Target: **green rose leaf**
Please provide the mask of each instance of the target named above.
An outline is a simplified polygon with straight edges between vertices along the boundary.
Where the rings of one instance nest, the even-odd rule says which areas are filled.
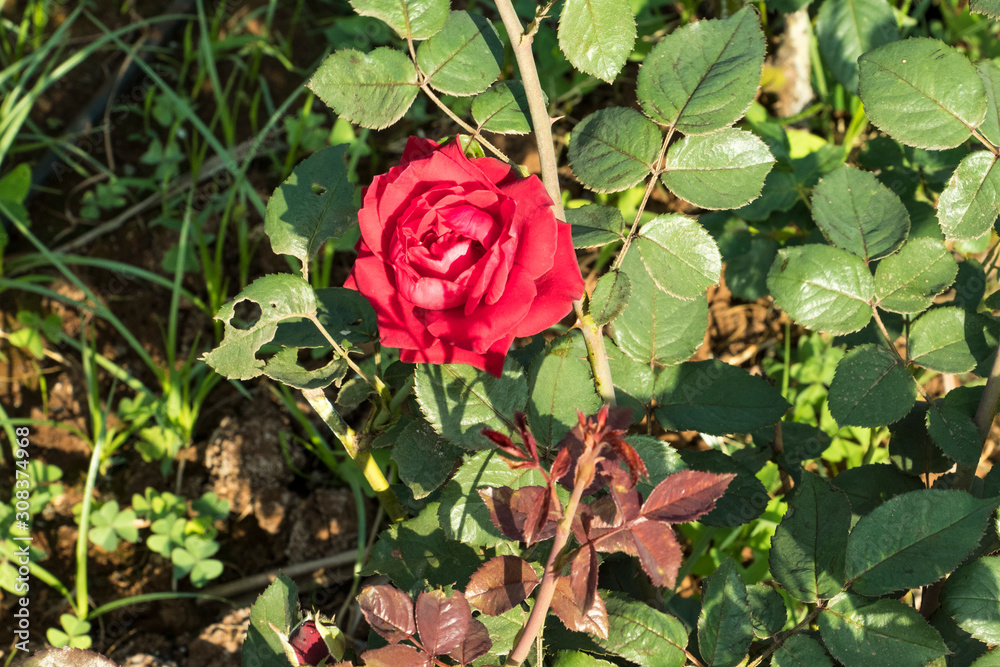
[[[969,154],[959,164],[939,198],[937,214],[941,228],[948,240],[973,240],[989,233],[1000,212],[1000,169],[997,165],[997,157],[988,151],[978,151]]]
[[[858,330],[867,325],[871,318],[870,302],[874,299],[875,285],[869,269],[859,257],[844,250],[823,245],[812,244],[779,250],[767,277],[767,283],[777,305],[788,313],[797,323],[816,330],[837,334],[847,334]]]
[[[259,375],[264,371],[265,362],[255,357],[260,348],[274,338],[280,322],[316,316],[318,305],[315,293],[311,284],[299,277],[288,274],[272,274],[261,277],[248,286],[232,301],[221,308],[214,318],[224,322],[225,335],[222,344],[204,356],[204,361],[220,374],[231,379],[249,380]],[[248,329],[238,328],[233,322],[236,306],[245,301],[252,301],[260,307],[261,315]]]
[[[515,490],[524,486],[545,486],[545,479],[536,470],[512,470],[495,449],[478,453],[465,461],[441,492],[438,514],[445,536],[449,539],[474,547],[494,547],[507,540],[490,520],[490,512],[477,490],[486,488],[506,486]]]
[[[416,62],[432,87],[449,95],[466,96],[477,94],[485,90],[498,78],[504,59],[504,48],[495,29],[490,21],[482,16],[464,11],[452,11],[440,32],[421,44],[417,50]]]
[[[653,364],[662,366],[676,364],[689,358],[703,341],[708,319],[707,299],[684,300],[669,295],[659,290],[636,252],[629,252],[622,264],[621,269],[629,275],[633,289],[627,305],[615,322],[616,341],[620,349],[631,358],[647,365]]]
[[[940,636],[915,609],[897,600],[887,599],[872,600],[844,592],[832,600],[830,606],[819,614],[818,621],[823,642],[835,658],[847,667],[924,667],[933,660],[946,654],[949,650]]]
[[[422,412],[437,432],[451,442],[467,449],[476,450],[492,447],[491,441],[480,433],[484,427],[501,432],[514,433],[512,420],[515,411],[524,411],[528,396],[527,382],[521,366],[511,357],[507,357],[500,378],[470,366],[461,364],[417,364],[414,391]]]
[[[866,343],[851,350],[838,363],[835,375],[830,386],[829,401],[830,413],[840,426],[876,427],[890,424],[901,419],[908,414],[916,399],[917,391],[912,376],[891,351],[880,345]]]
[[[654,379],[654,374],[648,363],[644,363],[636,360],[623,353],[615,342],[605,337],[605,347],[608,354],[612,376],[619,403],[631,407],[636,415],[639,411],[643,411],[653,395]]]
[[[411,60],[404,54],[388,47],[380,47],[367,54],[351,49],[339,50],[327,57],[310,80],[308,86],[318,97],[339,115],[356,124],[373,129],[382,129],[390,126],[400,119],[410,107],[418,92],[417,72]]]
[[[751,432],[778,421],[790,405],[781,395],[779,390],[760,377],[753,376],[743,369],[718,360],[708,360],[684,363],[663,369],[658,374],[654,390],[657,401],[656,417],[667,430],[694,430],[715,435]]]
[[[966,310],[955,307],[934,308],[923,315],[912,324],[907,342],[909,360],[918,365],[944,373],[964,373],[972,370],[976,365],[976,360],[972,353],[966,340]]]
[[[942,593],[942,606],[956,621],[960,627],[977,639],[991,645],[1000,644],[1000,557],[994,556],[977,559],[959,568],[948,580]]]
[[[799,634],[788,637],[772,656],[772,667],[802,667],[806,665],[810,667],[832,667],[832,662],[820,643],[809,636]]]
[[[620,270],[608,272],[599,279],[590,298],[590,313],[598,327],[609,323],[619,316],[627,304],[631,291],[631,283],[626,273]]]
[[[632,51],[636,35],[635,17],[630,4],[622,0],[566,0],[560,16],[558,32],[559,46],[571,64],[579,70],[610,83],[614,80]]]
[[[683,624],[675,617],[661,612],[644,603],[629,599],[617,593],[601,590],[600,594],[606,605],[609,623],[608,639],[593,636],[592,640],[602,648],[631,662],[649,667],[683,667],[687,661],[685,651],[688,641],[688,635]]]
[[[703,594],[702,607],[697,626],[700,654],[709,664],[721,667],[734,667],[744,659],[754,638],[746,586],[734,561],[727,557],[712,576],[708,578]]]
[[[658,156],[661,144],[661,135],[658,127],[635,110],[622,107],[610,107],[598,111],[588,116],[575,127],[569,149],[569,161],[574,173],[584,186],[597,192],[615,192],[626,189],[638,183],[647,175]]]
[[[996,498],[978,499],[965,491],[930,489],[922,489],[893,497],[859,520],[848,539],[846,573],[854,592],[873,597],[883,595],[899,589],[916,587],[932,583],[955,569],[978,544],[1000,500]]]
[[[275,253],[295,256],[304,264],[314,257],[319,249],[327,240],[340,237],[357,222],[357,210],[353,203],[354,187],[347,179],[347,169],[344,160],[347,145],[337,145],[320,150],[301,162],[284,182],[276,188],[268,201],[265,218],[265,229]]]
[[[430,38],[442,29],[449,15],[449,0],[350,0],[350,4],[358,15],[376,17],[386,23],[397,32],[400,37],[420,40]]]
[[[856,93],[858,89],[858,56],[886,43],[896,41],[899,37],[895,16],[892,8],[886,0],[853,0],[849,2],[838,0],[826,0],[819,10],[816,21],[816,34],[819,47],[825,61],[837,80],[848,90]]]
[[[464,588],[472,574],[482,564],[477,551],[468,545],[446,539],[438,517],[440,509],[439,503],[432,502],[427,504],[418,516],[401,523],[394,524],[381,534],[373,547],[371,559],[365,568],[366,575],[377,572],[388,576],[397,587],[406,590],[428,586],[433,587],[456,586]],[[399,553],[407,554],[408,558],[399,558]]]
[[[621,212],[615,207],[592,204],[588,204],[579,208],[566,210],[567,221],[571,226],[574,247],[580,249],[597,247],[616,242],[623,242],[628,230]]]
[[[657,485],[669,476],[686,468],[686,464],[682,460],[677,450],[668,443],[650,436],[640,435],[631,435],[626,437],[626,442],[634,448],[646,465],[649,476],[648,480],[641,479],[638,483],[636,488],[644,497],[648,496]]]
[[[745,205],[760,195],[765,179],[775,161],[763,140],[750,132],[734,128],[729,128],[704,136],[686,136],[671,147],[666,156],[665,172],[661,176],[662,183],[680,197],[700,207],[708,209],[731,209]]]
[[[757,13],[748,5],[725,20],[702,20],[679,28],[671,33],[646,56],[637,80],[637,94],[643,109],[652,119],[664,125],[675,125],[676,129],[688,135],[707,134],[731,125],[744,115],[754,98],[759,85],[765,52],[765,41]]]
[[[940,150],[956,147],[968,139],[973,129],[983,122],[987,106],[985,89],[975,68],[963,54],[937,40],[926,38],[913,38],[886,44],[863,54],[859,59],[859,93],[864,105],[866,114],[873,124],[901,142],[915,147]]]
[[[896,253],[882,260],[878,265],[875,275],[875,284],[879,307],[887,311],[905,314],[914,314],[922,312],[932,304],[934,298],[946,290],[954,281],[958,271],[958,266],[950,251],[936,238],[917,238],[909,241]]]
[[[286,667],[289,661],[285,656],[281,639],[272,627],[287,636],[291,631],[299,616],[298,592],[295,583],[284,574],[280,574],[257,599],[251,608],[250,620],[242,651],[243,660],[246,665],[256,665],[260,667]]]
[[[888,499],[904,493],[923,488],[921,482],[915,478],[904,474],[890,464],[865,464],[855,468],[851,468],[836,476],[833,480],[834,485],[846,493],[851,503],[852,517],[857,518],[869,513]]]
[[[953,466],[953,461],[947,458],[930,436],[926,424],[927,420],[928,404],[924,402],[917,402],[907,416],[890,427],[889,455],[892,463],[904,473],[915,476],[921,476],[931,472],[941,473],[946,471]]]
[[[969,7],[970,11],[988,16],[995,19],[1000,18],[1000,2],[997,0],[970,0],[970,4]],[[995,650],[993,653],[997,653]]]
[[[809,472],[802,472],[802,480],[789,501],[789,508],[772,536],[769,563],[771,573],[790,595],[807,603],[834,597],[843,590],[845,579],[845,559],[847,540],[851,522],[851,508],[847,495],[819,476]]]
[[[979,127],[980,133],[995,146],[1000,146],[1000,103],[998,103],[998,95],[1000,95],[1000,64],[993,60],[985,59],[976,64],[977,70],[983,82],[987,97],[987,113],[984,121]]]
[[[747,586],[747,596],[750,607],[754,636],[760,639],[766,639],[782,630],[788,618],[784,600],[777,590],[765,584],[755,584]]]
[[[932,404],[926,416],[927,432],[934,443],[952,460],[967,466],[974,466],[978,464],[983,443],[976,425],[968,414],[955,406]]]
[[[391,451],[391,457],[397,464],[400,480],[410,488],[414,496],[418,500],[427,496],[443,484],[454,469],[455,461],[460,458],[462,451],[434,432],[430,424],[421,420],[414,420],[405,426],[396,438]]]
[[[479,129],[501,134],[528,134],[533,128],[523,84],[518,80],[495,82],[490,88],[480,94],[473,100],[471,111]]]
[[[644,266],[658,289],[681,299],[701,299],[707,288],[718,283],[721,275],[722,259],[717,245],[708,232],[697,222],[683,215],[674,214],[658,216],[644,225],[634,243]]]
[[[570,334],[556,339],[547,346],[544,353],[536,357],[528,370],[527,377],[529,392],[527,415],[532,432],[540,444],[547,447],[557,445],[574,425],[578,424],[577,409],[586,414],[596,413],[603,403],[596,392],[586,346],[580,331]]]
[[[812,211],[814,219],[829,242],[859,256],[867,262],[894,253],[905,240],[910,228],[910,217],[900,199],[871,173],[845,166],[826,175],[813,190]]]

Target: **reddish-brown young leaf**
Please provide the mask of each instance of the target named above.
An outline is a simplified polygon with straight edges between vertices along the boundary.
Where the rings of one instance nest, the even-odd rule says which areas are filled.
[[[534,486],[524,487],[514,492],[511,503],[515,512],[526,512],[523,533],[525,542],[529,545],[554,536],[557,528],[557,524],[561,516],[561,504],[554,496],[554,487],[544,487]]]
[[[572,486],[572,472],[575,460],[573,453],[569,447],[562,447],[557,454],[555,459],[550,469],[550,474],[552,478],[560,481],[568,486]],[[563,478],[569,477],[568,485]]]
[[[673,587],[680,567],[683,553],[669,524],[640,518],[631,524],[629,532],[637,548],[640,565],[657,587]]]
[[[416,631],[412,599],[405,593],[390,585],[367,586],[357,598],[360,608],[371,628],[392,644],[411,637]]]
[[[466,597],[472,605],[488,615],[496,616],[504,613],[522,602],[540,582],[531,564],[516,556],[498,556],[488,561],[473,574],[466,589]]]
[[[576,602],[581,611],[588,609],[593,605],[593,601],[597,591],[599,563],[596,548],[592,544],[582,546],[578,551],[571,564],[571,588]]]
[[[526,414],[523,412],[515,412],[515,424],[518,430],[527,453],[533,462],[540,465],[536,441],[528,426]]]
[[[643,461],[634,448],[618,435],[614,434],[607,437],[607,441],[613,448],[619,458],[624,461],[629,471],[632,485],[634,486],[640,477],[648,478],[648,471]]]
[[[361,654],[365,667],[431,667],[433,663],[433,657],[409,645],[395,644],[375,649],[366,651]]]
[[[641,497],[628,475],[617,465],[612,469],[608,470],[606,475],[609,479],[611,495],[620,513],[626,522],[630,521],[638,517],[640,512]]]
[[[607,639],[609,630],[609,621],[605,605],[599,594],[595,594],[593,603],[585,612],[579,609],[574,598],[569,577],[560,577],[557,581],[551,605],[551,609],[568,629],[580,632],[586,632]]]
[[[488,508],[491,521],[509,540],[524,541],[523,529],[525,517],[514,512],[511,503],[513,490],[508,487],[488,487],[477,490],[480,496]]]
[[[731,474],[719,474],[688,470],[683,470],[668,477],[655,487],[641,508],[643,516],[649,519],[675,524],[693,521],[715,508],[715,502],[722,496],[735,475]]]
[[[421,644],[426,652],[432,655],[447,654],[461,646],[468,630],[471,619],[471,609],[468,602],[462,592],[456,591],[449,597],[440,589],[427,592],[423,592],[418,596],[415,607],[417,628]]]
[[[480,621],[476,619],[471,619],[467,632],[463,641],[457,648],[447,654],[461,665],[465,665],[470,663],[489,652],[492,647],[492,642],[487,627]]]
[[[525,454],[524,448],[514,443],[511,438],[504,434],[487,428],[481,429],[481,434],[490,439],[505,456],[505,461],[513,468],[523,467],[530,459]]]

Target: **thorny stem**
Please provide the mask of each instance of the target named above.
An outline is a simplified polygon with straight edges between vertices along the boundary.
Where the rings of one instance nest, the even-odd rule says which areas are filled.
[[[388,388],[381,379],[376,375],[372,377],[368,376],[349,356],[346,350],[336,342],[319,320],[314,316],[308,317],[318,329],[337,354],[342,357],[350,368],[364,381],[376,391],[382,400],[384,405],[388,406],[392,398]]]
[[[355,432],[347,426],[332,405],[322,389],[303,389],[302,393],[313,409],[323,420],[340,441],[349,455],[357,464],[374,491],[381,505],[392,522],[403,521],[407,516],[398,499],[391,489],[382,471],[372,457],[368,448],[359,441]]]
[[[532,51],[533,28],[525,31],[510,0],[496,0],[496,5],[509,37],[516,59],[525,91],[535,136],[543,183],[552,201],[554,213],[559,220],[567,220],[563,207],[554,146],[551,129],[551,122],[545,102]],[[573,307],[588,350],[588,356],[594,376],[595,386],[604,403],[614,407],[616,403],[614,388],[602,331],[584,307],[584,300],[573,301]]]
[[[458,125],[473,136],[480,144],[489,150],[505,163],[510,164],[511,159],[491,143],[483,137],[479,130],[466,123],[441,101],[425,82],[421,86],[421,90]]]
[[[530,652],[536,636],[540,633],[553,598],[560,570],[556,565],[571,533],[572,522],[575,517],[584,491],[588,484],[583,482],[578,471],[572,495],[557,529],[553,545],[548,558],[542,580],[530,615],[515,646],[504,663],[504,667],[517,667],[522,664]]]
[[[975,415],[975,423],[984,446],[998,408],[1000,404],[1000,345],[989,374],[986,385]],[[978,467],[958,465],[955,488],[969,489]]]
[[[675,126],[671,125],[663,141],[656,161],[651,168],[651,177],[645,191],[629,233],[611,268],[612,271],[617,271],[620,267],[631,244],[637,236],[638,228],[641,216],[651,195],[655,188],[659,176],[662,172],[661,165],[670,142],[675,132]]]

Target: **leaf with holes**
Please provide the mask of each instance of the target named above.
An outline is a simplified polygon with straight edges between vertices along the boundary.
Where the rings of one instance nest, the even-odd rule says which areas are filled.
[[[400,37],[420,40],[429,38],[441,30],[449,14],[449,0],[350,0],[350,4],[358,14],[377,18],[388,24]]]
[[[728,128],[709,135],[684,137],[668,150],[661,181],[678,196],[689,202],[706,209],[730,209],[742,206],[756,199],[760,194],[766,177],[775,161],[765,143],[751,132],[734,128]]]
[[[327,240],[340,237],[357,222],[357,210],[353,203],[354,185],[347,180],[347,169],[345,161],[346,144],[322,149],[299,163],[288,178],[276,188],[268,202],[265,217],[265,229],[275,253],[296,256],[303,264],[307,264]]]
[[[861,258],[844,250],[823,245],[811,244],[780,249],[767,277],[767,284],[778,306],[784,310],[799,324],[820,331],[837,334],[851,333],[864,327],[871,319],[871,302],[874,298],[875,287],[873,277]]]
[[[955,280],[959,267],[952,255],[940,240],[932,238],[915,238],[910,240],[896,253],[879,262],[875,275],[875,284],[878,307],[888,311],[903,314],[915,314],[925,311],[932,303],[934,298],[946,290]]]
[[[459,96],[468,96],[483,92],[498,78],[504,58],[504,48],[491,22],[482,16],[464,11],[452,11],[440,32],[421,44],[417,50],[416,61],[430,86],[447,94]]]
[[[745,7],[725,20],[701,20],[676,29],[662,41],[646,56],[637,78],[637,95],[645,113],[663,125],[675,125],[678,130],[689,135],[705,134],[727,127],[742,117],[754,99],[759,84],[765,53],[765,41],[757,13],[750,7]]]
[[[973,129],[983,122],[987,106],[985,89],[975,68],[963,54],[937,40],[926,38],[913,38],[886,44],[859,56],[859,92],[867,116],[874,125],[902,143],[919,148],[941,150],[956,147],[968,139]]]
[[[538,576],[529,563],[516,556],[496,556],[484,564],[472,577],[466,589],[466,594],[471,604],[484,613],[493,616],[502,614],[518,605],[527,598],[539,583]]]
[[[670,295],[684,299],[694,299],[702,297],[707,288],[718,283],[721,275],[722,259],[717,245],[707,231],[695,221],[683,215],[674,214],[658,216],[644,225],[634,243],[644,266],[658,288]]]
[[[817,224],[829,242],[853,253],[867,262],[893,253],[903,244],[910,229],[910,216],[899,198],[872,174],[852,167],[845,166],[826,175],[813,190],[812,213]]]
[[[405,54],[387,47],[380,47],[367,54],[351,49],[340,50],[327,57],[309,81],[308,86],[318,97],[339,115],[361,126],[373,129],[383,129],[393,124],[403,116],[414,100],[419,88],[416,68]]]
[[[888,425],[903,418],[911,409],[916,398],[917,390],[911,374],[887,348],[874,344],[865,344],[850,350],[839,362],[830,388],[829,399],[829,411],[839,425],[873,427]]]
[[[636,35],[635,17],[628,2],[621,0],[566,0],[560,15],[558,32],[559,46],[571,64],[581,71],[611,83],[620,71],[632,50]]]
[[[652,166],[656,160],[661,146],[661,135],[658,127],[635,110],[621,107],[610,107],[595,112],[589,115],[575,127],[569,147],[569,161],[574,173],[584,186],[597,192],[615,192],[626,189],[636,184],[649,174]]]

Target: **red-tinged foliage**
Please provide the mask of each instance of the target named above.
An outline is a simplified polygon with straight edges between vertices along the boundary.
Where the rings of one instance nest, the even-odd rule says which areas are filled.
[[[458,590],[449,597],[442,591],[421,592],[416,601],[416,623],[420,641],[425,651],[433,655],[448,654],[460,647],[468,631],[471,618],[471,609],[464,595]]]
[[[648,477],[647,469],[635,450],[622,438],[630,422],[631,410],[627,408],[618,408],[611,410],[605,405],[595,416],[588,417],[578,412],[578,423],[559,444],[560,451],[551,472],[552,476],[569,488],[575,488],[577,483],[585,483],[584,495],[593,495],[606,486],[613,475],[625,464],[632,487],[640,477]],[[580,478],[581,462],[593,461],[597,473],[592,477]],[[568,457],[568,461],[559,461]]]
[[[551,492],[548,487],[528,486],[513,491],[508,487],[488,487],[477,491],[490,512],[490,518],[494,525],[509,539],[529,543],[550,538],[554,535],[561,513],[561,504],[545,499]],[[532,533],[529,535],[525,525],[531,519]]]
[[[675,524],[693,521],[714,509],[716,500],[721,497],[735,475],[731,474],[718,474],[688,470],[684,470],[665,479],[651,492],[642,509],[643,515],[650,519]]]
[[[551,605],[551,609],[568,629],[575,631],[591,633],[607,640],[609,629],[609,621],[605,605],[599,594],[595,594],[592,605],[584,611],[579,608],[573,594],[570,577],[560,577],[557,581]]]
[[[536,441],[528,426],[526,416],[523,412],[515,412],[515,425],[518,430],[522,441],[521,445],[516,444],[506,435],[490,429],[484,429],[480,432],[495,443],[500,451],[505,455],[507,464],[513,469],[530,468],[537,469],[547,477],[547,473],[542,466],[539,459]]]
[[[489,652],[492,647],[492,642],[487,628],[482,622],[476,619],[471,619],[465,638],[461,644],[447,655],[463,665],[470,663]]]
[[[361,655],[365,667],[430,667],[434,664],[433,657],[409,645],[395,644],[376,649],[365,651]]]
[[[502,614],[519,604],[532,592],[539,582],[538,577],[531,565],[521,558],[514,556],[497,556],[483,564],[472,576],[466,590],[466,596],[470,603],[485,614],[493,616]]]
[[[416,630],[412,599],[407,594],[390,585],[367,586],[357,598],[361,610],[370,626],[379,634],[392,644],[412,637]]]
[[[573,595],[581,611],[588,609],[592,606],[597,591],[599,562],[596,550],[591,543],[579,549],[571,564],[571,586]]]
[[[670,524],[641,518],[632,523],[629,531],[638,553],[640,564],[655,586],[662,587],[673,587],[681,564],[683,552],[675,537]]]

